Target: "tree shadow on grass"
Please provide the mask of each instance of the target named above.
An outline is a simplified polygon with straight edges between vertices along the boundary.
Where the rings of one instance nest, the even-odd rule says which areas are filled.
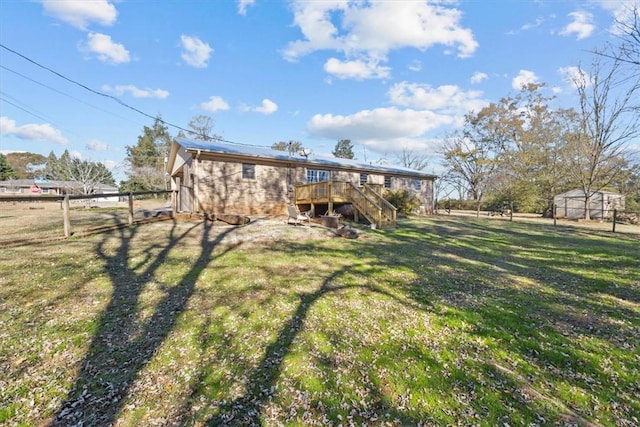
[[[161,246],[147,248],[145,259],[136,265],[131,265],[132,245],[140,243],[135,239],[140,227],[121,228],[107,236],[97,245],[96,252],[105,263],[105,268],[113,287],[111,299],[99,319],[97,329],[72,387],[66,399],[60,406],[51,425],[112,425],[122,408],[129,390],[139,372],[147,365],[174,327],[192,294],[199,275],[213,258],[213,250],[233,229],[229,229],[222,233],[214,240],[210,242],[212,224],[204,221],[200,244],[200,253],[179,281],[173,286],[167,284],[164,294],[156,304],[151,315],[140,321],[140,296],[152,282],[154,274],[167,259],[178,243],[188,237],[202,222],[180,233],[175,221],[166,242]],[[108,243],[114,235],[118,240],[117,249],[112,253]],[[136,271],[142,265],[148,265],[141,272]],[[230,245],[220,256],[235,247]],[[152,254],[155,249],[158,253]]]
[[[263,357],[259,365],[250,371],[247,375],[248,380],[243,395],[220,406],[217,413],[204,423],[209,426],[233,425],[248,426],[255,426],[262,425],[262,409],[275,394],[276,386],[283,368],[285,357],[291,352],[295,339],[303,330],[305,321],[314,304],[327,295],[334,294],[347,290],[361,289],[396,300],[402,304],[413,305],[408,301],[400,301],[397,297],[378,287],[366,285],[340,284],[338,279],[349,272],[349,266],[335,271],[331,275],[324,279],[321,286],[313,292],[299,295],[299,302],[295,311],[281,327],[275,340],[268,344],[265,348]],[[385,407],[387,413],[391,414],[394,418],[401,419],[408,425],[416,425],[420,420],[389,406],[381,391],[373,390],[373,394],[379,397],[377,405]],[[192,392],[192,397],[202,391],[197,388]],[[191,412],[187,407],[182,413]],[[335,415],[339,413],[339,408],[331,408],[337,411]]]

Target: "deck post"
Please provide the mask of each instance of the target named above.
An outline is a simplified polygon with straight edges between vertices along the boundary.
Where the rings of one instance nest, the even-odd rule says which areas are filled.
[[[328,181],[328,188],[327,192],[328,200],[328,208],[329,214],[332,214],[333,212],[333,204],[332,185],[332,181]]]
[[[128,196],[128,225],[132,227],[134,219],[133,206],[133,194],[130,192]]]
[[[63,228],[64,236],[67,238],[71,236],[70,213],[69,199],[69,195],[65,193],[64,199],[62,204],[63,208]]]

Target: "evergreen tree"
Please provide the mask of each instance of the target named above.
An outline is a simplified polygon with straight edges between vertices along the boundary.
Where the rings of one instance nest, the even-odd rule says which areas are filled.
[[[0,180],[6,180],[10,179],[14,176],[14,172],[9,163],[7,160],[6,156],[2,154],[0,154]]]
[[[127,153],[126,161],[129,165],[129,170],[127,173],[129,179],[121,183],[121,188],[125,191],[146,191],[151,190],[164,189],[165,185],[165,157],[168,156],[172,140],[167,128],[160,117],[157,116],[152,127],[144,126],[142,135],[138,136],[138,141],[136,145],[126,147]]]
[[[45,169],[43,174],[45,179],[51,180],[55,179],[57,165],[58,163],[58,158],[52,150],[47,158]]]
[[[343,139],[338,141],[332,153],[336,158],[354,159],[353,145],[349,139]]]

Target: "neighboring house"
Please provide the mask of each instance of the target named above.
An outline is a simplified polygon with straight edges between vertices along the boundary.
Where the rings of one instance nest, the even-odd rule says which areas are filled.
[[[334,182],[343,184],[348,183],[350,187],[375,187],[379,193],[384,189],[393,190],[408,189],[419,197],[427,213],[432,212],[434,175],[398,166],[369,164],[347,159],[300,154],[260,147],[232,144],[216,141],[207,142],[178,138],[173,142],[167,165],[167,171],[171,178],[172,189],[178,192],[174,202],[174,211],[181,212],[255,214],[283,214],[287,212],[287,205],[293,204],[304,205],[300,198],[296,199],[296,191],[311,183]],[[316,214],[325,213],[319,205]]]
[[[605,219],[611,216],[614,209],[624,209],[625,203],[625,199],[623,195],[613,192],[600,190],[591,193],[589,208],[590,212],[590,219]],[[585,193],[580,189],[573,189],[558,195],[554,196],[554,203],[556,206],[556,215],[561,218],[576,219],[582,219],[585,215]]]
[[[82,184],[72,181],[45,180],[37,179],[17,179],[15,180],[0,181],[0,196],[59,196],[67,194],[83,194],[83,189]],[[105,184],[99,184],[94,187],[93,193],[98,194],[115,194],[119,192],[117,187]],[[117,196],[99,198],[99,201],[119,201]]]

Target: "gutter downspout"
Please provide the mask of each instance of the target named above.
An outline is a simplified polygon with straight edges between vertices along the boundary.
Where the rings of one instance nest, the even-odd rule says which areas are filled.
[[[194,209],[197,214],[201,211],[200,207],[199,188],[199,158],[202,150],[197,150],[196,154],[194,158],[194,162],[193,169],[194,169],[193,176],[194,198]]]

